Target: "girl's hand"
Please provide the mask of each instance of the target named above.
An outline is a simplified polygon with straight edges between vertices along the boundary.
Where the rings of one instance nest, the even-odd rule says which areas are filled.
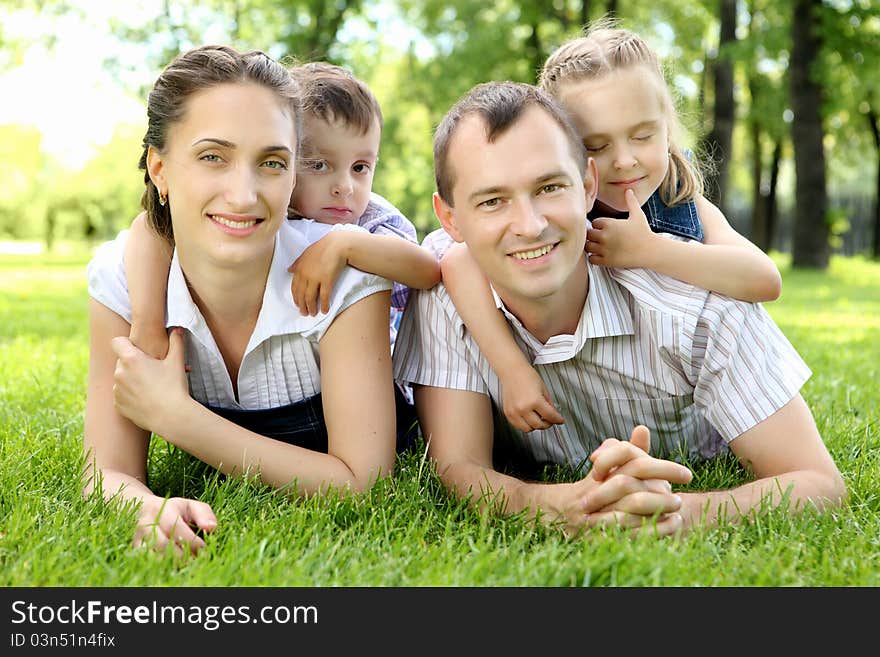
[[[625,193],[629,214],[629,219],[598,218],[592,221],[592,226],[587,233],[586,250],[589,254],[590,263],[602,266],[623,268],[642,267],[650,267],[654,251],[657,247],[658,238],[650,228],[646,216],[640,207],[633,191],[629,189]]]
[[[163,420],[190,398],[184,361],[184,341],[182,329],[174,327],[170,336],[167,356],[161,360],[152,358],[136,347],[124,336],[113,338],[111,345],[118,359],[114,375],[114,402],[118,412],[143,429],[165,436]]]
[[[345,231],[331,231],[316,242],[308,247],[288,269],[293,275],[291,289],[294,301],[302,314],[314,316],[320,312],[327,313],[330,308],[330,296],[336,280],[344,267],[348,264],[346,252],[347,247]]]
[[[531,367],[526,367],[515,376],[509,376],[502,382],[502,407],[508,421],[513,426],[523,432],[546,429],[555,424],[564,424],[564,419],[552,403],[547,389],[539,374]]]
[[[205,546],[205,542],[195,531],[209,533],[217,527],[217,519],[210,506],[204,502],[180,497],[167,499],[159,497],[146,498],[139,511],[138,520],[132,544],[136,547],[149,547],[159,552],[164,551],[170,544],[178,555],[190,554],[195,555]]]

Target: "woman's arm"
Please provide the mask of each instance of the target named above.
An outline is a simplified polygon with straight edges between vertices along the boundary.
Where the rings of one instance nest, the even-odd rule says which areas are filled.
[[[514,340],[510,328],[495,305],[487,280],[465,245],[454,242],[443,255],[441,263],[444,284],[459,314],[500,380],[502,391],[502,408],[508,421],[519,430],[526,432],[538,429],[546,429],[552,424],[562,424],[564,420],[550,400],[549,392],[537,371],[533,368]]]
[[[130,335],[132,342],[141,349],[155,358],[162,358],[167,353],[168,341],[165,323],[166,313],[166,297],[168,273],[172,254],[171,246],[147,225],[146,215],[143,211],[133,221],[125,247],[124,259],[127,284],[132,310],[132,325]]]
[[[84,447],[85,456],[83,493],[88,496],[97,486],[106,500],[114,498],[139,503],[138,520],[133,542],[135,546],[148,542],[158,550],[171,544],[179,551],[186,547],[194,553],[204,547],[204,541],[193,533],[192,526],[210,532],[216,527],[217,521],[209,506],[201,502],[179,498],[166,499],[153,494],[146,484],[146,466],[150,433],[135,425],[117,411],[114,404],[114,372],[117,360],[110,343],[115,337],[129,335],[130,325],[117,314],[92,299],[89,306],[90,332],[90,355],[85,418]]]
[[[321,453],[258,435],[218,416],[190,397],[186,383],[183,358],[183,338],[179,328],[172,331],[168,355],[163,361],[149,358],[124,338],[114,339],[114,348],[119,358],[116,379],[115,400],[121,411],[139,426],[147,427],[182,449],[227,474],[256,476],[264,483],[294,495],[319,493],[330,486],[344,492],[366,491],[380,476],[390,474],[394,464],[395,442],[395,415],[387,321],[390,305],[390,292],[379,292],[356,302],[337,316],[320,341],[322,395],[328,434],[329,453]]]
[[[632,192],[627,191],[630,218],[625,220],[602,218],[596,219],[588,233],[587,249],[590,253],[590,263],[612,267],[645,267],[705,289],[749,302],[774,301],[781,293],[781,279],[778,269],[769,257],[748,240],[732,229],[718,208],[700,195],[695,200],[699,217],[704,229],[705,243],[670,240],[652,232]]]

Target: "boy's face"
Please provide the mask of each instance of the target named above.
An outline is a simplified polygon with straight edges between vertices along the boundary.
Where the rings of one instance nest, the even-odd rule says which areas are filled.
[[[291,199],[291,206],[299,215],[324,223],[355,223],[364,212],[368,204],[379,150],[380,130],[378,120],[374,120],[369,130],[363,135],[358,129],[338,121],[330,123],[314,116],[306,116],[304,120],[305,141],[297,170],[297,179]]]
[[[566,289],[584,256],[587,212],[592,203],[595,190],[595,165],[590,161],[586,175],[582,174],[565,133],[548,113],[538,107],[529,107],[517,121],[491,143],[487,140],[484,120],[477,115],[466,116],[455,130],[447,155],[454,181],[451,207],[435,194],[435,210],[443,226],[455,240],[465,242],[475,260],[509,307],[542,300]]]

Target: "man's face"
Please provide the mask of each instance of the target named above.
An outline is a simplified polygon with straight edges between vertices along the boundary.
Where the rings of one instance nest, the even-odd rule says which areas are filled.
[[[540,301],[562,290],[584,257],[587,212],[592,203],[595,186],[595,165],[590,161],[585,182],[564,132],[551,116],[539,107],[529,107],[521,117],[492,143],[487,142],[484,120],[477,115],[465,116],[453,135],[447,155],[454,180],[451,208],[435,195],[435,209],[444,227],[456,241],[464,241],[484,273],[508,305]]]

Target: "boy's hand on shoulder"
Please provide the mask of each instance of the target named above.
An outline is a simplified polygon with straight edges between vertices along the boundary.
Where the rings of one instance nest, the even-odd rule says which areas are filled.
[[[532,367],[528,367],[514,377],[506,376],[506,381],[502,381],[502,407],[508,421],[513,426],[523,432],[546,429],[555,424],[564,424],[564,419],[550,400],[549,392],[539,374]]]
[[[658,239],[649,226],[646,215],[641,209],[633,191],[627,190],[626,197],[629,214],[629,219],[618,219],[603,217],[592,220],[592,227],[588,230],[586,247],[591,264],[609,267],[627,268],[638,267],[650,267],[651,258]]]
[[[134,345],[150,356],[156,359],[164,359],[168,352],[169,342],[167,330],[164,326],[153,326],[135,321],[132,324],[129,338]]]
[[[291,287],[294,302],[302,314],[313,316],[320,312],[327,313],[330,307],[330,298],[335,282],[342,270],[348,263],[348,250],[347,231],[337,230],[330,232],[306,249],[288,269],[294,275]]]

